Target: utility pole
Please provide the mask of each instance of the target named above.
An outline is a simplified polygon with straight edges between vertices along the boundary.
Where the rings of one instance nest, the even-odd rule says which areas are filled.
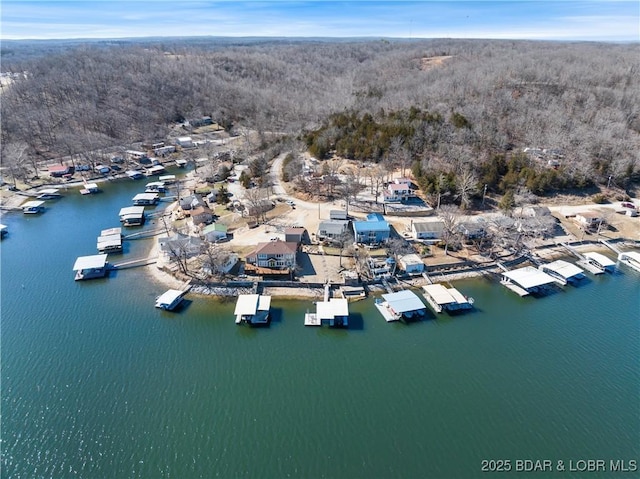
[[[608,180],[607,188],[609,189],[612,177],[612,175],[609,175]]]
[[[487,188],[488,185],[486,183],[484,186],[482,201],[482,209],[484,209],[485,203],[485,199]]]

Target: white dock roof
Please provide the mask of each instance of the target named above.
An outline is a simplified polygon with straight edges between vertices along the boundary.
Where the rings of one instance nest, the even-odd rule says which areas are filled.
[[[439,305],[443,305],[457,302],[455,298],[451,294],[449,290],[441,284],[432,284],[423,286],[424,291]]]
[[[170,289],[157,298],[156,303],[159,304],[166,304],[168,305],[174,302],[179,297],[185,293],[180,290]]]
[[[33,201],[28,201],[21,205],[21,208],[35,208],[40,207],[46,203],[44,201],[36,200],[31,200]]]
[[[398,292],[381,295],[388,303],[391,308],[397,313],[403,313],[405,312],[426,309],[426,307],[416,294],[409,290],[406,290]]]
[[[97,239],[97,243],[99,244],[103,243],[116,244],[121,244],[122,240],[121,234],[117,233],[116,234],[102,235]]]
[[[462,304],[469,303],[469,299],[467,298],[455,288],[450,288],[447,290],[449,293],[458,304]]]
[[[164,175],[159,177],[159,180],[162,182],[168,182],[175,181],[176,177],[175,175],[171,174],[169,175]]]
[[[44,194],[51,195],[59,194],[59,189],[53,188],[44,188],[46,189],[42,189],[37,192],[38,195]]]
[[[239,294],[234,311],[234,315],[254,315],[257,311],[258,303],[260,295],[256,294]]]
[[[2,224],[0,224],[0,231],[3,231],[8,228],[6,225]]]
[[[605,267],[610,267],[615,265],[615,263],[606,256],[602,254],[595,252],[586,252],[588,253],[584,253],[584,256],[596,262],[602,266]]]
[[[260,294],[258,301],[257,311],[269,311],[270,307],[271,300],[271,296],[261,295]]]
[[[98,187],[97,183],[87,183],[83,186],[85,186],[85,189],[90,190],[97,190],[98,188]]]
[[[152,201],[158,198],[158,194],[156,193],[139,193],[134,196],[132,200],[134,201],[145,200]]]
[[[640,252],[632,251],[628,251],[630,252],[623,252],[619,254],[620,259],[627,258],[639,263],[640,263]],[[0,225],[0,230],[2,227],[2,225]]]
[[[328,301],[317,302],[316,307],[317,316],[322,320],[327,319],[333,319],[340,316],[349,316],[348,303],[347,299],[341,298],[332,298]]]
[[[143,215],[144,213],[144,206],[132,206],[128,207],[125,207],[120,210],[119,215],[121,218],[125,216],[132,215],[137,215],[135,216]]]
[[[93,269],[102,268],[106,265],[107,261],[107,254],[97,254],[99,255],[82,256],[77,258],[73,268],[74,271],[82,270],[87,269]]]
[[[509,279],[524,288],[528,289],[552,283],[555,281],[553,277],[531,266],[521,268],[503,273],[503,276]]]
[[[567,279],[580,274],[584,272],[581,268],[573,264],[563,260],[557,260],[553,262],[545,265],[544,267],[558,274],[564,278]]]
[[[101,235],[99,236],[107,236],[116,234],[120,235],[122,232],[122,228],[120,227],[115,227],[113,228],[105,229],[101,231]]]

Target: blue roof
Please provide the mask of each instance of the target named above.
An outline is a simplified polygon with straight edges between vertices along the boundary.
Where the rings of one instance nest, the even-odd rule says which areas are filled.
[[[382,214],[378,213],[371,213],[366,216],[367,221],[385,221]]]
[[[374,231],[385,232],[390,232],[389,224],[385,220],[379,221],[368,221],[357,221],[353,222],[354,231],[357,233],[362,233]]]

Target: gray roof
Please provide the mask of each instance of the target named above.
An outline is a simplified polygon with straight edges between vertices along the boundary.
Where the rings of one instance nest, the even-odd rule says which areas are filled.
[[[318,231],[323,231],[329,234],[340,234],[345,231],[349,222],[346,220],[325,220],[320,222],[318,229]]]
[[[413,228],[417,233],[426,232],[442,232],[444,229],[444,222],[440,221],[432,221],[428,222],[421,222],[413,223]]]

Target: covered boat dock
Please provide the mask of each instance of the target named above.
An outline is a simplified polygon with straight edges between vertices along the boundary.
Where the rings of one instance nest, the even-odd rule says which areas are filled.
[[[550,263],[538,266],[540,270],[554,278],[556,282],[562,285],[566,285],[568,283],[573,283],[585,278],[584,271],[579,267],[573,264],[563,260],[557,260]]]
[[[156,299],[155,307],[169,311],[173,311],[179,306],[182,301],[188,290],[183,291],[183,290],[170,289],[161,295]]]
[[[76,272],[75,281],[105,277],[107,273],[107,254],[97,254],[99,255],[84,256],[78,257],[72,269]]]
[[[33,201],[28,201],[21,205],[24,214],[36,214],[44,211],[44,206],[45,202],[41,200],[31,200]]]
[[[62,196],[59,191],[59,189],[53,188],[47,188],[39,190],[36,194],[38,195],[35,197],[39,200],[48,200],[57,199],[61,197]]]
[[[326,301],[320,301],[316,303],[316,313],[305,313],[305,326],[319,326],[323,324],[327,324],[332,327],[347,327],[348,325],[349,308],[347,299],[341,298],[332,298]]]
[[[550,275],[531,266],[527,266],[519,269],[503,272],[501,282],[504,286],[522,296],[541,291],[547,285],[554,283],[555,279]]]
[[[586,263],[593,267],[600,273],[611,271],[615,268],[615,263],[606,256],[600,253],[594,252],[588,252],[584,254]]]
[[[126,207],[121,209],[119,213],[119,217],[124,226],[132,226],[139,225],[143,224],[144,220],[144,206],[132,206],[130,207]]]
[[[426,312],[426,306],[415,293],[409,290],[404,290],[399,292],[384,294],[382,296],[382,300],[377,299],[375,305],[387,322],[411,319],[421,316],[425,316]]]
[[[271,296],[255,294],[239,294],[234,312],[236,325],[237,324],[245,323],[253,325],[267,325],[270,320],[270,308]]]
[[[140,193],[134,196],[132,200],[134,205],[138,206],[143,205],[154,205],[158,203],[159,197],[157,193]]]
[[[618,257],[618,260],[622,263],[626,265],[639,272],[640,272],[640,252],[630,251],[632,252],[621,252]]]
[[[106,253],[121,252],[123,248],[122,247],[122,236],[121,233],[102,235],[97,238],[97,249],[99,253]]]
[[[430,306],[434,309],[435,312],[440,313],[444,310],[451,311],[455,311],[471,309],[473,306],[473,300],[466,297],[454,288],[447,288],[441,284],[423,285],[424,294],[425,298]]]

